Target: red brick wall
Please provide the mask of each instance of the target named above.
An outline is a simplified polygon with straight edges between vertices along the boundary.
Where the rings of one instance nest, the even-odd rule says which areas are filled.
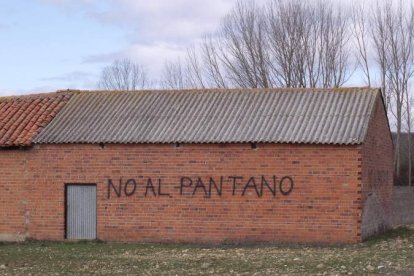
[[[208,243],[269,241],[280,242],[314,242],[347,243],[360,241],[358,230],[359,202],[354,201],[358,191],[358,147],[302,145],[259,144],[255,150],[248,144],[204,145],[184,145],[178,148],[173,145],[108,145],[103,149],[97,145],[42,145],[31,150],[27,161],[30,174],[26,186],[29,195],[27,208],[30,218],[26,227],[31,238],[59,240],[64,238],[64,183],[97,183],[98,195],[97,226],[98,238],[104,240],[141,241],[204,242]],[[277,186],[276,196],[265,186],[262,197],[258,196],[251,181],[243,197],[243,190],[250,177],[254,177],[260,193],[261,176],[265,177],[269,185],[273,185],[273,174],[279,183],[283,176],[292,177],[295,186],[289,195],[283,195]],[[118,186],[121,177],[124,184],[128,179],[136,179],[137,185],[135,193],[127,197],[124,192],[118,199],[113,188],[108,200],[108,179],[112,179],[113,185]],[[196,193],[192,195],[199,176],[208,190],[209,176],[219,184],[220,176],[224,177],[222,196],[217,196],[214,187],[211,197],[206,197],[200,183]],[[192,178],[193,187],[185,187],[180,196],[180,180],[183,176]],[[144,194],[148,176],[152,179],[156,197],[149,188],[146,198]],[[244,180],[238,180],[234,196],[232,180],[228,176],[242,176]],[[162,193],[168,193],[172,196],[158,196],[158,177],[162,180]],[[285,179],[283,190],[288,191],[289,180]],[[15,169],[13,173],[20,174],[20,169]],[[131,181],[128,192],[132,192]],[[16,203],[21,198],[13,198]]]
[[[27,182],[27,151],[21,150],[2,150],[0,153],[0,240],[21,240],[25,238],[26,230],[26,225],[30,222],[28,216],[30,215],[26,211],[26,207],[29,199],[26,192],[27,190],[25,186]]]
[[[361,191],[362,207],[362,225],[361,223],[362,238],[365,239],[373,235],[386,230],[392,226],[392,198],[393,176],[393,149],[392,142],[382,101],[378,97],[368,131],[366,141],[361,147],[362,163],[362,187]]]

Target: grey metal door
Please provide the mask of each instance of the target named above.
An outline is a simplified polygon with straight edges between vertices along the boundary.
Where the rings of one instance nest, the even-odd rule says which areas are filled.
[[[66,187],[66,239],[96,239],[96,185],[76,185],[68,184]]]

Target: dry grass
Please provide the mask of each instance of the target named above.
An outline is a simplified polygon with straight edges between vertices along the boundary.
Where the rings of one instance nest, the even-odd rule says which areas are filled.
[[[8,243],[0,244],[0,275],[83,275],[87,274],[106,275],[192,275],[196,274],[225,275],[369,275],[414,275],[414,228],[399,228],[380,237],[358,245],[321,247],[295,246],[230,246],[212,247],[185,245],[145,244],[112,244],[96,242],[78,242],[74,243],[48,242],[30,242],[15,244]]]

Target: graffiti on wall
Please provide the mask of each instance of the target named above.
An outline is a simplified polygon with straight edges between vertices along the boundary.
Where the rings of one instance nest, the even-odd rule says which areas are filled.
[[[177,180],[177,184],[173,187],[174,189],[167,190],[167,186],[171,188],[171,185],[164,185],[161,178],[154,179],[150,177],[146,178],[141,177],[139,178],[120,179],[118,180],[108,179],[107,184],[107,198],[116,197],[129,197],[135,195],[139,195],[143,197],[157,196],[162,197],[173,197],[174,195],[183,196],[192,196],[201,195],[207,198],[216,197],[220,197],[226,192],[233,196],[244,196],[250,191],[258,197],[262,197],[266,192],[274,197],[279,193],[283,196],[287,196],[294,190],[294,182],[291,176],[284,176],[280,178],[274,176],[265,178],[265,176],[257,177],[227,176],[221,176],[216,178],[210,177],[194,177],[182,176]]]

